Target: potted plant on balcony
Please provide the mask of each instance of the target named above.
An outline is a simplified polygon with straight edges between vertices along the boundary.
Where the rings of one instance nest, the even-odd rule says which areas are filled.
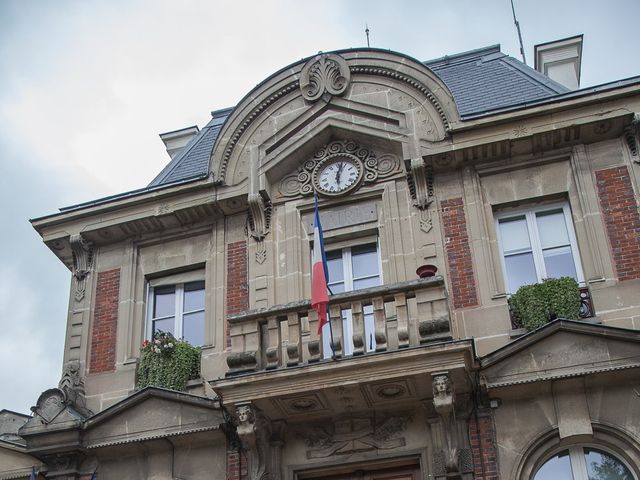
[[[184,391],[188,380],[200,377],[200,348],[193,346],[186,341],[176,339],[169,333],[158,331],[151,341],[145,340],[142,345],[140,358],[137,369],[137,377],[136,388],[140,389],[151,385],[175,390]]]
[[[581,298],[578,283],[571,277],[544,279],[542,283],[521,286],[509,299],[510,308],[518,324],[528,330],[533,330],[557,318],[577,320],[580,312]]]

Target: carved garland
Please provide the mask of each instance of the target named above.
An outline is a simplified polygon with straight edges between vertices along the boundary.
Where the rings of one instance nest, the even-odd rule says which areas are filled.
[[[256,118],[268,107],[277,100],[301,88],[303,97],[309,100],[313,99],[317,100],[325,92],[332,94],[341,94],[345,92],[350,80],[350,74],[357,74],[376,75],[395,79],[405,83],[419,91],[427,98],[437,111],[447,131],[449,130],[450,126],[442,107],[437,99],[424,84],[406,75],[390,69],[367,66],[351,66],[346,71],[341,62],[346,62],[343,58],[337,55],[331,55],[328,63],[327,56],[316,56],[303,67],[303,72],[307,69],[306,76],[301,73],[301,81],[297,80],[288,84],[271,95],[252,111],[235,130],[225,149],[222,157],[219,178],[215,179],[215,184],[223,184],[225,180],[228,161],[241,136]],[[323,57],[325,58],[322,66],[318,65]],[[312,66],[316,69],[311,71]]]

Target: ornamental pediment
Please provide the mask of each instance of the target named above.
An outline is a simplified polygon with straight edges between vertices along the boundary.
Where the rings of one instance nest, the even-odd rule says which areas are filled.
[[[640,333],[636,331],[566,320],[557,320],[511,343],[482,359],[482,376],[485,386],[489,389],[521,384],[635,368],[640,368]]]
[[[337,137],[352,138],[349,132],[383,141],[399,143],[404,159],[417,156],[431,143],[443,142],[451,125],[458,122],[459,117],[451,94],[445,84],[422,63],[393,52],[363,51],[350,50],[318,55],[302,61],[278,72],[260,84],[242,100],[225,123],[217,139],[211,156],[210,169],[215,182],[226,185],[236,185],[251,177],[250,173],[253,168],[267,175],[269,181],[282,178],[282,169],[277,164],[289,161],[293,154],[296,163],[302,161],[297,153],[307,142],[320,136],[325,144],[337,129],[348,133]],[[313,152],[320,146],[313,141]]]
[[[151,440],[164,437],[204,432],[219,432],[220,425],[224,423],[222,412],[217,403],[210,399],[157,388],[147,388],[131,396],[88,419],[84,427],[86,431],[82,444],[87,448],[96,448]]]

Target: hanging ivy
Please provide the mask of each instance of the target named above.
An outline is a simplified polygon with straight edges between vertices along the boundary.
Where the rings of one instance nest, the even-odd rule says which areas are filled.
[[[578,283],[572,277],[562,277],[560,278],[546,279],[541,283],[530,285],[525,285],[519,288],[517,292],[510,297],[509,302],[513,313],[520,325],[529,330],[537,328],[556,318],[578,320],[581,301]]]
[[[185,341],[176,339],[169,333],[157,331],[152,341],[145,340],[142,345],[140,358],[137,369],[137,377],[136,388],[140,389],[151,385],[181,391],[185,391],[188,380],[200,377],[200,363],[201,351],[199,347],[194,347]]]

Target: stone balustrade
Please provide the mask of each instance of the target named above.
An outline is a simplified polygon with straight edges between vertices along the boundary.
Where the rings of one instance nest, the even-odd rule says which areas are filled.
[[[436,276],[337,294],[330,297],[329,315],[333,333],[333,354],[323,352],[323,342],[317,332],[318,315],[311,307],[309,299],[228,316],[230,328],[231,352],[227,358],[229,369],[228,376],[244,373],[292,367],[320,362],[327,357],[342,358],[347,350],[352,356],[378,354],[451,338],[451,325],[446,290],[442,276]],[[345,350],[343,330],[344,319],[352,324],[351,347]]]

